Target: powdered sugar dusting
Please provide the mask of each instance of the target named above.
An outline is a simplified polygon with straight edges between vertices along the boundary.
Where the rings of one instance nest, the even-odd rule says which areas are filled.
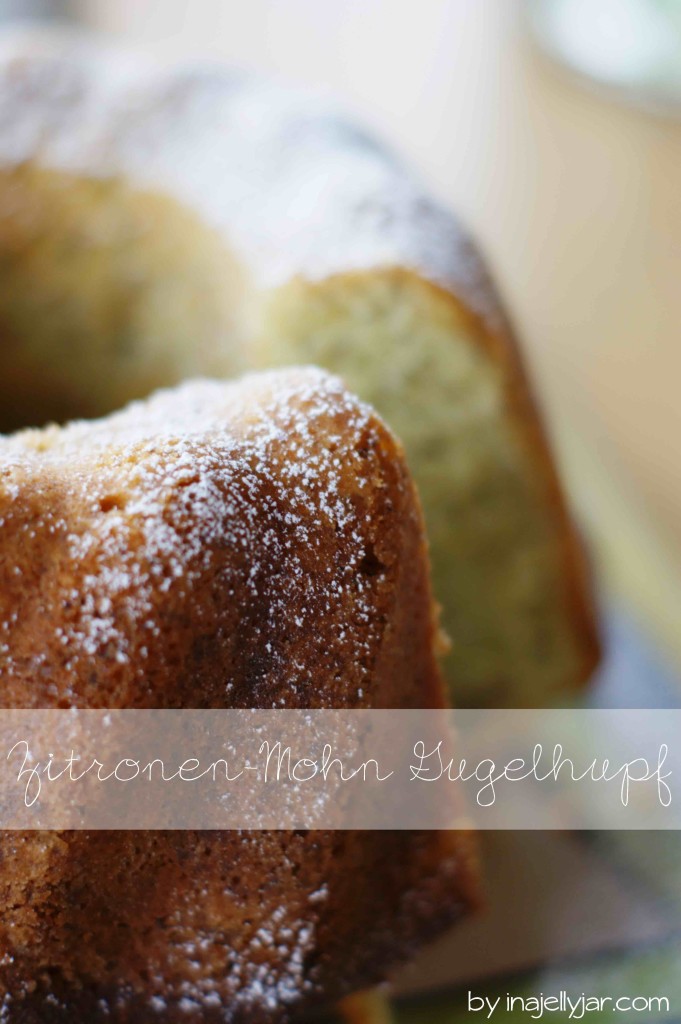
[[[406,265],[453,292],[464,294],[472,307],[494,324],[501,316],[481,264],[468,238],[448,211],[430,198],[420,182],[397,158],[349,120],[340,106],[327,96],[233,70],[168,68],[86,39],[41,31],[7,42],[0,54],[0,165],[36,159],[41,166],[96,177],[121,177],[134,187],[162,191],[184,203],[225,236],[229,248],[243,260],[254,283],[273,287],[298,275],[314,279],[356,268]]]
[[[200,380],[156,395],[106,419],[19,433],[1,441],[0,519],[7,546],[0,611],[0,668],[5,679],[30,679],[37,699],[36,678],[47,680],[43,698],[75,703],[130,700],[154,705],[142,683],[174,638],[175,622],[194,615],[192,632],[204,635],[226,667],[221,699],[213,690],[210,703],[248,702],[290,706],[325,703],[314,673],[341,653],[347,692],[334,694],[333,700],[355,705],[370,695],[370,660],[381,633],[374,607],[375,580],[361,572],[372,528],[370,511],[376,471],[374,452],[386,430],[372,411],[349,395],[338,380],[316,369],[254,375],[234,384]],[[230,680],[238,633],[244,633],[248,621],[255,665],[248,695]],[[26,639],[48,614],[55,622],[48,643],[37,647]],[[82,679],[106,664],[105,686],[84,696]],[[312,648],[311,623],[327,623],[331,634]],[[204,592],[219,589],[217,606],[203,611]],[[128,681],[115,698],[110,691],[112,677]]]
[[[0,569],[0,675],[4,705],[117,706],[359,706],[371,696],[372,658],[380,648],[384,619],[376,601],[381,577],[363,570],[368,545],[381,546],[372,502],[386,489],[398,507],[403,483],[400,473],[387,489],[380,468],[402,464],[390,450],[393,440],[375,414],[346,391],[340,381],[317,369],[295,369],[250,376],[238,382],[195,381],[157,394],[105,419],[23,432],[0,439],[0,525],[4,544]],[[115,983],[116,996],[101,999],[92,1019],[118,1019],[143,998],[149,1019],[175,1014],[197,1022],[209,1012],[222,1021],[276,1018],[315,990],[314,955],[328,895],[323,867],[304,844],[309,883],[292,883],[294,864],[287,861],[289,840],[274,835],[265,855],[262,834],[242,834],[230,847],[232,872],[266,860],[265,877],[282,869],[273,893],[294,892],[294,903],[270,905],[249,890],[250,920],[233,943],[216,927],[194,928],[192,914],[216,897],[214,875],[185,908],[182,887],[173,905],[165,965],[148,967],[142,992],[124,977]],[[0,1019],[12,1020],[23,994],[15,987],[0,1008]],[[184,651],[177,637],[186,637],[194,679],[186,689]],[[224,894],[232,907],[240,899],[226,881]],[[197,659],[196,644],[209,652],[208,660]],[[69,1013],[49,991],[59,1013]]]

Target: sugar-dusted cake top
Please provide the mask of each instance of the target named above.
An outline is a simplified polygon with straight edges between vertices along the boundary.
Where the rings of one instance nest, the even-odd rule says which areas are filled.
[[[44,702],[58,689],[62,700],[106,706],[222,704],[251,705],[361,705],[372,698],[365,683],[381,643],[382,607],[403,528],[421,528],[400,448],[372,411],[350,395],[337,379],[312,368],[249,376],[238,382],[195,381],[161,393],[104,419],[18,433],[0,440],[0,516],[3,550],[0,608],[0,667],[24,701],[28,692]],[[332,690],[327,685],[334,658],[344,668]],[[166,678],[176,689],[159,693]],[[182,688],[197,685],[193,697]]]
[[[249,73],[217,67],[196,69],[158,63],[121,51],[90,36],[54,30],[31,30],[8,34],[0,44],[0,166],[35,160],[39,166],[94,177],[121,178],[137,189],[161,191],[185,204],[223,234],[257,283],[273,286],[299,274],[313,280],[335,273],[381,266],[406,266],[464,298],[467,304],[494,324],[501,315],[481,261],[453,216],[427,193],[416,177],[387,149],[351,121],[329,96]]]

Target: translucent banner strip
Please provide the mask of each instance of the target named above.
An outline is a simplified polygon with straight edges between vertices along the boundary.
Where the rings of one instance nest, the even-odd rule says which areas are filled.
[[[681,829],[681,710],[394,711],[184,710],[1,710],[0,715],[0,827],[7,829],[271,829],[569,829]]]

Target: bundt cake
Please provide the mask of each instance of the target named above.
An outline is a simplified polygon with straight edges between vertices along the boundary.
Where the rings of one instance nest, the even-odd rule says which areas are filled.
[[[0,62],[0,430],[104,412],[193,375],[230,376],[247,369],[312,362],[339,373],[358,395],[374,404],[402,440],[422,497],[431,544],[435,591],[452,645],[446,668],[459,703],[542,706],[585,679],[595,662],[597,644],[584,564],[507,319],[476,251],[455,222],[392,156],[323,99],[242,73],[158,67],[86,40],[31,32],[6,37]]]
[[[0,675],[4,707],[159,708],[410,708],[443,706],[444,690],[434,654],[436,631],[421,510],[400,446],[375,414],[321,370],[294,369],[251,376],[233,384],[202,380],[160,393],[104,419],[17,433],[0,441]],[[255,1022],[280,1020],[377,981],[418,944],[467,910],[476,899],[476,872],[469,833],[345,832],[4,832],[0,833],[0,1016],[4,1024],[127,1022]]]

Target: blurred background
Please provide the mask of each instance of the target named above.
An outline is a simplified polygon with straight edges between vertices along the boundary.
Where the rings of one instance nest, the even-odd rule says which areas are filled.
[[[418,0],[107,0],[0,0],[4,14],[66,14],[160,55],[216,58],[276,73],[342,94],[347,106],[404,154],[441,198],[456,210],[482,244],[517,326],[602,583],[610,654],[601,681],[615,703],[670,705],[679,699],[681,672],[681,0]],[[676,836],[619,834],[579,836],[512,833],[485,841],[490,905],[481,917],[442,942],[400,980],[404,993],[431,991],[497,975],[500,991],[584,989],[670,991],[674,984],[681,1004],[681,850]],[[404,1020],[459,1020],[452,994],[443,1001],[404,1003]]]
[[[674,50],[674,25],[681,41],[680,0],[534,0],[418,0],[228,0],[71,0],[62,4],[43,1],[35,6],[53,11],[62,6],[88,24],[162,54],[208,56],[260,68],[341,93],[349,107],[404,153],[445,201],[455,208],[483,245],[519,329],[570,484],[607,587],[625,598],[665,654],[681,665],[681,105],[673,105],[675,83],[681,97],[681,44]],[[531,19],[551,50],[566,55],[584,71],[617,78],[634,105],[579,78],[534,46],[526,27]],[[27,14],[29,0],[5,4]]]

